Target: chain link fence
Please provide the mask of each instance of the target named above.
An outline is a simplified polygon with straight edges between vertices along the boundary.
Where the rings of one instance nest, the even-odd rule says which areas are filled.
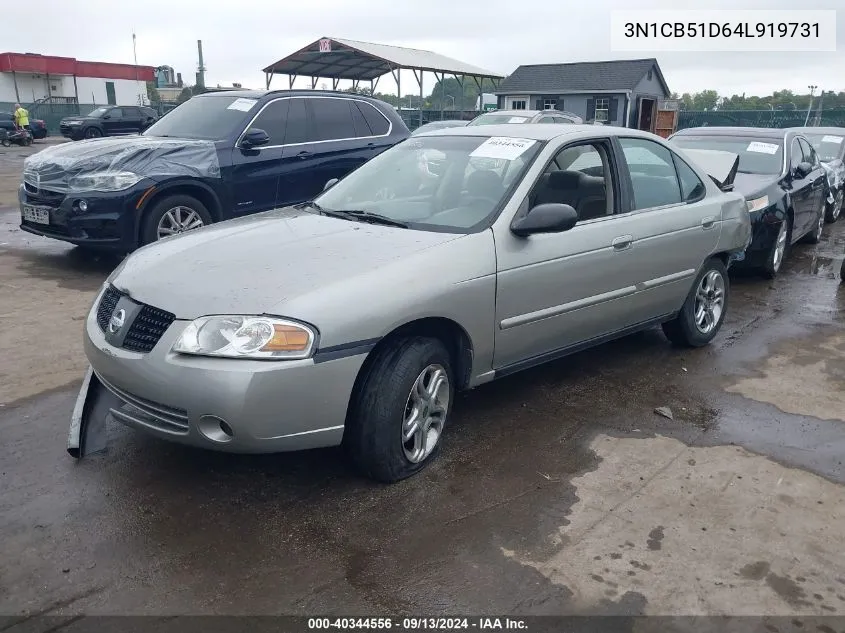
[[[706,126],[734,126],[775,128],[798,127],[804,126],[807,119],[807,110],[717,110],[713,111],[679,111],[678,129]],[[814,126],[845,127],[845,107],[814,112],[810,114],[807,125]]]

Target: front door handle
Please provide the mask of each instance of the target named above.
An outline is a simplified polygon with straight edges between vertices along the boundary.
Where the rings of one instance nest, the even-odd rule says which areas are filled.
[[[312,156],[312,153],[307,151],[300,151],[296,156],[298,159],[303,160],[308,158]]]
[[[611,244],[614,249],[619,251],[629,249],[632,245],[633,241],[633,237],[630,235],[625,235],[613,239]]]
[[[714,217],[706,217],[701,220],[701,226],[705,229],[711,229],[715,225],[715,221],[716,221]]]

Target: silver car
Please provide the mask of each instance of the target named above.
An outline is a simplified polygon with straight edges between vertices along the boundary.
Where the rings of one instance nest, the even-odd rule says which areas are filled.
[[[530,123],[535,124],[581,124],[585,122],[577,114],[549,109],[550,110],[497,110],[482,114],[471,120],[467,125],[471,126]]]
[[[678,150],[655,135],[623,128],[570,125],[503,125],[440,130],[406,140],[329,187],[312,202],[209,226],[144,247],[125,259],[102,287],[85,322],[84,348],[91,365],[72,417],[68,449],[77,458],[102,447],[106,420],[113,419],[166,440],[223,451],[264,453],[342,444],[365,473],[388,483],[415,474],[435,456],[458,392],[644,328],[660,325],[672,343],[700,347],[713,339],[724,320],[729,298],[728,265],[742,254],[751,234],[745,200]]]

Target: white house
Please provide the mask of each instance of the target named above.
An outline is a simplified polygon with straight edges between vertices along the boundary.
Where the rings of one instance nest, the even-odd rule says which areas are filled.
[[[53,98],[64,101],[86,104],[109,104],[118,105],[147,104],[146,81],[154,81],[154,68],[147,66],[81,61],[74,58],[14,53],[0,53],[0,102],[29,104],[42,99]]]

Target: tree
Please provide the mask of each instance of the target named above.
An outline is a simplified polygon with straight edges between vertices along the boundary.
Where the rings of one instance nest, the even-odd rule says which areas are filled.
[[[158,104],[161,100],[160,95],[154,82],[148,81],[146,84],[147,96],[150,103],[154,104]]]
[[[713,110],[717,107],[719,99],[718,91],[713,90],[704,90],[693,95],[693,109],[698,110]]]
[[[177,103],[179,104],[183,103],[191,98],[193,94],[191,87],[185,86],[177,98]]]

